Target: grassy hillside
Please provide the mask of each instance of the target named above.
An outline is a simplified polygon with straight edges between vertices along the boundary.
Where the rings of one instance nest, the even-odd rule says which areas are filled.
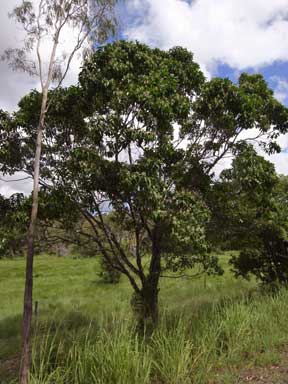
[[[278,358],[277,349],[288,341],[287,323],[288,309],[288,295],[285,291],[274,297],[263,296],[255,291],[255,283],[234,279],[227,267],[228,253],[219,256],[226,272],[222,277],[208,277],[205,289],[203,279],[162,279],[160,293],[161,319],[159,328],[150,340],[141,339],[136,336],[130,309],[131,288],[124,277],[117,286],[102,283],[98,275],[98,264],[96,259],[77,259],[43,256],[36,258],[34,300],[38,302],[38,317],[35,325],[33,382],[39,384],[98,383],[109,384],[160,383],[182,384],[189,383],[233,383],[238,374],[239,367],[272,362]],[[20,260],[0,260],[0,370],[1,384],[9,381],[8,377],[16,374],[18,356],[20,320],[22,308],[22,292],[24,284],[24,261]]]

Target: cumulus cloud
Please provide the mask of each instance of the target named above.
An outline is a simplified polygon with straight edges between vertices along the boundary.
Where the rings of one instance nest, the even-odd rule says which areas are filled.
[[[288,103],[288,79],[285,79],[278,76],[273,76],[269,79],[275,83],[274,95],[280,102],[284,103]]]
[[[270,64],[277,60],[288,60],[288,5],[287,0],[195,0],[191,2],[182,0],[130,0],[129,7],[132,13],[138,9],[141,3],[141,12],[143,16],[140,21],[137,17],[133,24],[126,29],[125,34],[129,39],[136,39],[165,49],[177,45],[185,46],[195,53],[196,60],[201,64],[203,68],[211,71],[219,63],[225,63],[237,69],[241,69],[249,67],[257,67]]]

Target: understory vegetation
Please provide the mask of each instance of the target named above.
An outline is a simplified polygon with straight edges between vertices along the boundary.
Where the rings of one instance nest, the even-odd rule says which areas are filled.
[[[95,259],[43,256],[37,258],[34,272],[35,286],[35,300],[39,304],[33,327],[33,360],[31,372],[31,384],[102,383],[108,384],[161,383],[181,384],[190,383],[235,383],[242,366],[263,365],[277,361],[277,351],[288,342],[287,322],[288,308],[288,294],[284,289],[273,295],[257,288],[254,281],[236,280],[229,271],[228,261],[234,253],[228,252],[219,255],[220,263],[225,271],[223,276],[207,277],[205,290],[204,279],[172,278],[161,280],[161,315],[158,326],[151,337],[141,336],[137,333],[129,311],[131,288],[123,276],[116,287],[103,281],[99,275],[99,261]],[[17,367],[24,263],[22,259],[0,260],[0,286],[2,291],[0,322],[0,339],[1,383],[13,383],[17,375]]]

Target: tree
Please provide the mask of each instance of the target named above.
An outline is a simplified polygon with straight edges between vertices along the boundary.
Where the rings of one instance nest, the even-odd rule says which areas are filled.
[[[288,177],[284,175],[280,175],[279,174],[278,179],[276,186],[274,190],[274,197],[277,202],[277,204],[279,208],[279,214],[281,214],[281,217],[284,223],[287,219],[288,217]]]
[[[70,213],[78,211],[91,226],[93,239],[109,266],[127,276],[134,290],[132,303],[137,315],[140,330],[148,324],[157,325],[158,311],[159,278],[171,271],[178,272],[178,277],[182,276],[187,268],[200,266],[200,272],[216,273],[221,272],[205,238],[205,231],[210,214],[205,200],[210,187],[215,165],[225,156],[237,153],[244,146],[240,137],[241,133],[257,127],[262,135],[270,135],[269,148],[273,147],[273,139],[287,128],[288,110],[274,99],[262,76],[242,74],[238,86],[226,79],[205,80],[191,53],[179,46],[166,52],[137,43],[117,42],[98,49],[86,62],[80,75],[80,86],[56,91],[53,96],[54,101],[47,115],[44,145],[45,157],[43,166],[48,184],[43,183],[44,190],[51,195],[65,196],[69,201],[70,209],[65,209],[67,220]],[[18,115],[22,120],[22,131],[29,136],[28,126],[33,119],[33,110],[37,110],[38,93],[31,93],[21,103]],[[124,229],[133,233],[135,248],[133,252],[126,247],[107,218],[107,212],[113,212],[113,220]],[[22,147],[25,163],[29,163],[29,142],[26,148]]]
[[[20,372],[20,383],[24,384],[28,383],[29,365],[29,349],[32,312],[33,268],[34,244],[34,237],[38,208],[38,195],[42,139],[47,111],[49,107],[48,91],[52,83],[57,87],[61,86],[68,72],[72,60],[88,39],[94,44],[105,40],[114,26],[114,18],[112,12],[115,0],[39,0],[38,5],[30,1],[23,0],[21,4],[13,10],[11,15],[24,29],[26,36],[23,48],[7,49],[2,58],[7,61],[13,70],[20,70],[38,78],[41,85],[41,109],[39,115],[36,137],[35,156],[33,167],[33,198],[30,222],[28,233],[26,278],[24,298],[23,325],[22,330],[23,348]],[[67,26],[78,32],[70,52],[58,52],[63,34]],[[45,43],[45,52],[50,43],[50,50],[47,67],[45,64],[43,53],[41,49]],[[32,52],[36,54],[38,60],[31,59]]]
[[[232,167],[223,171],[220,175],[220,178],[214,183],[209,195],[212,218],[208,230],[210,238],[214,245],[230,249],[239,249],[248,246],[253,243],[255,224],[255,220],[260,217],[267,216],[274,210],[274,199],[275,187],[278,181],[274,166],[269,161],[265,160],[262,156],[258,155],[252,145],[245,145],[232,162]],[[221,231],[217,230],[220,226]]]
[[[11,257],[19,255],[24,253],[24,247],[26,238],[28,217],[27,212],[23,207],[25,200],[24,196],[21,194],[13,194],[10,198],[6,198],[0,195],[0,257]]]
[[[218,227],[224,228],[221,241],[223,242],[223,233],[226,238],[225,242],[231,247],[240,251],[239,256],[234,256],[230,262],[233,266],[236,276],[241,276],[247,278],[252,274],[259,280],[267,285],[288,284],[288,267],[287,208],[285,204],[285,179],[280,179],[277,175],[273,164],[258,155],[252,146],[247,146],[233,161],[231,169],[223,171],[219,180],[214,187],[214,203],[214,223]]]

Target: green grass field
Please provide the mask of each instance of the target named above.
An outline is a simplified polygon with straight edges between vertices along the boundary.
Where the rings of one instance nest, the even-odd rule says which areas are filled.
[[[219,277],[208,277],[205,289],[203,279],[162,279],[160,294],[160,324],[151,339],[139,338],[135,332],[130,306],[131,289],[124,276],[118,285],[103,284],[98,275],[98,263],[96,259],[81,258],[77,259],[46,256],[37,257],[35,261],[34,285],[34,300],[38,302],[38,317],[34,327],[33,365],[31,382],[36,384],[101,384],[138,384],[234,383],[241,367],[265,364],[278,360],[278,349],[288,342],[288,295],[285,290],[272,297],[259,292],[254,282],[234,279],[227,265],[229,257],[227,253],[219,256],[226,273]],[[17,363],[20,339],[19,335],[24,283],[24,259],[11,260],[0,260],[0,383],[10,383],[17,373]]]

